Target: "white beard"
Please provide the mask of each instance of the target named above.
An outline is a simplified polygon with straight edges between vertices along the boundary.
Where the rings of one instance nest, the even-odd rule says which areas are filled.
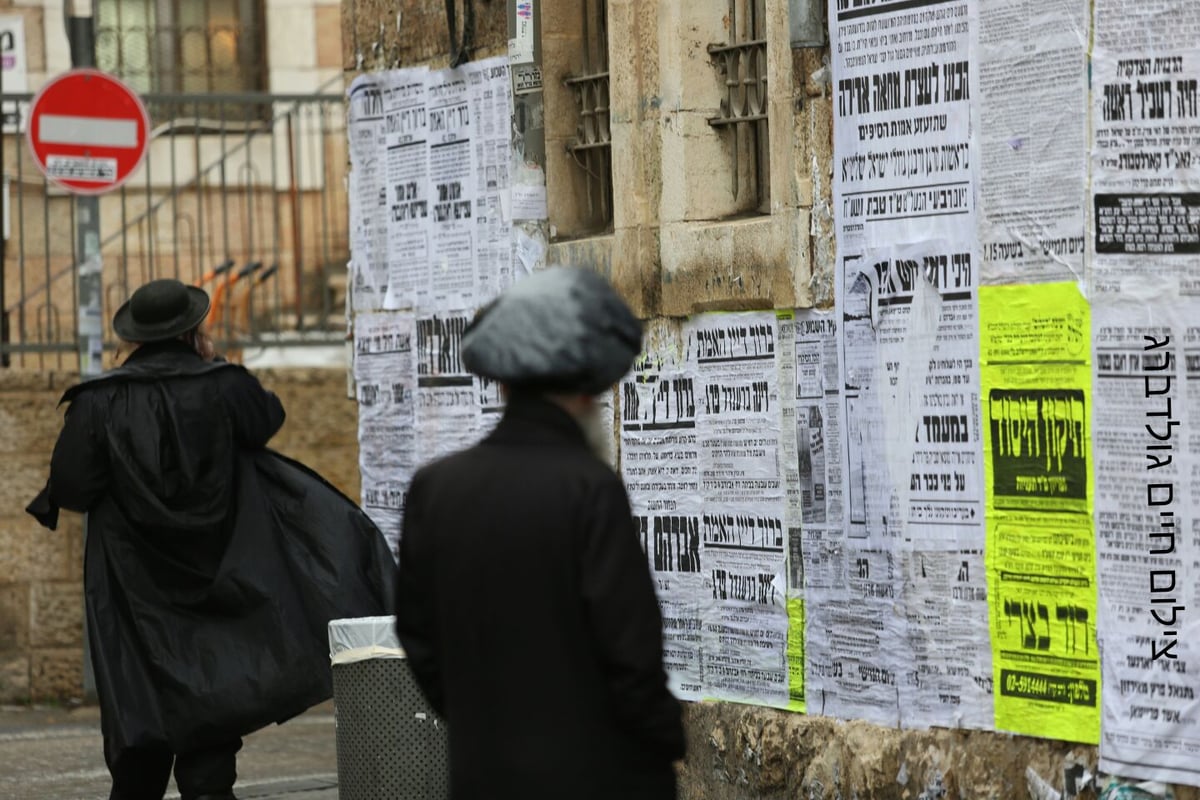
[[[608,430],[610,421],[605,419],[606,415],[611,414],[612,410],[598,403],[593,403],[586,412],[575,416],[576,420],[581,427],[588,445],[595,455],[606,463],[613,465],[614,446],[612,435]]]

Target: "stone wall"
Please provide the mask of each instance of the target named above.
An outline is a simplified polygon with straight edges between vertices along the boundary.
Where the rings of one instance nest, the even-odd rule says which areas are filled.
[[[75,377],[65,372],[0,371],[0,457],[5,467],[0,485],[0,703],[67,700],[82,696],[82,525],[80,516],[64,512],[58,531],[46,531],[22,511],[45,482],[50,454],[61,425],[61,409],[56,409],[57,400]],[[344,371],[335,369],[261,371],[262,383],[280,395],[289,417],[272,447],[313,467],[353,499],[359,496],[356,405],[346,397]]]

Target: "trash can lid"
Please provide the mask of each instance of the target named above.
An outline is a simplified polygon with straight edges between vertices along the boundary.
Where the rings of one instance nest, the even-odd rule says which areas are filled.
[[[405,654],[396,634],[394,616],[385,616],[339,619],[331,620],[328,626],[331,664],[342,664],[377,658],[404,658]]]

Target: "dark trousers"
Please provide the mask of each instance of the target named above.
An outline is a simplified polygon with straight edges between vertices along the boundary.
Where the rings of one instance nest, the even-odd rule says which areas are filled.
[[[173,764],[176,783],[183,800],[192,800],[198,796],[230,794],[236,779],[236,755],[243,744],[240,738],[220,746],[176,754],[166,747],[143,747],[127,748],[114,755],[105,747],[106,760],[114,783],[109,800],[162,800],[168,784]]]

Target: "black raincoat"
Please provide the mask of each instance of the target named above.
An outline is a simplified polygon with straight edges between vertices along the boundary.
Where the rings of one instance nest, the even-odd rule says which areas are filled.
[[[264,448],[285,419],[280,401],[243,368],[222,362],[205,362],[179,341],[143,346],[120,368],[71,388],[62,400],[71,404],[52,459],[50,480],[28,511],[53,530],[60,507],[88,513],[85,571],[86,614],[109,759],[130,747],[169,746],[176,754],[219,744],[296,715],[332,696],[326,625],[330,619],[391,613],[394,563],[381,534],[355,504],[306,467]]]

